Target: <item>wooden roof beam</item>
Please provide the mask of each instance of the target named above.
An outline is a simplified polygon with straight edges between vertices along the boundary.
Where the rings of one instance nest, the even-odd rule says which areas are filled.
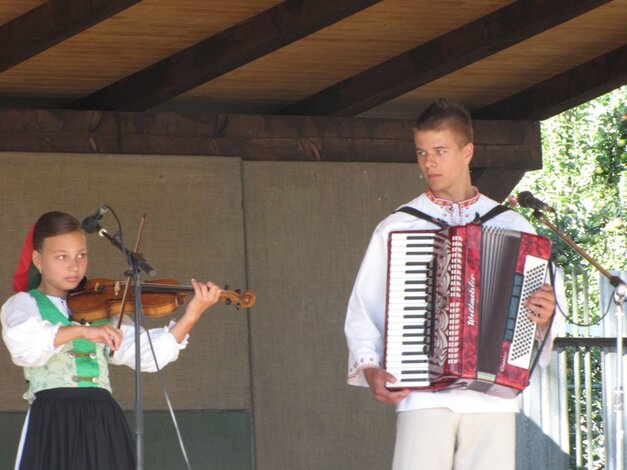
[[[81,153],[230,156],[253,161],[300,161],[416,163],[411,120],[371,119],[336,117],[322,117],[165,113],[139,113],[99,111],[0,109],[0,152],[58,152]],[[471,165],[476,170],[487,168],[524,171],[541,167],[540,127],[536,121],[475,121],[475,153]]]
[[[478,188],[484,194],[497,201],[502,201],[507,197],[520,181],[528,170],[515,168],[481,168],[471,171],[471,176],[472,184]]]
[[[368,110],[470,64],[520,42],[609,2],[609,0],[520,0],[501,9],[384,62],[336,84],[284,109],[281,114],[304,115],[324,115],[353,116]]]
[[[217,77],[358,12],[377,3],[382,0],[287,0],[235,26],[193,45],[88,96],[75,102],[70,108],[129,111],[143,111],[169,100]]]
[[[627,80],[627,46],[622,46],[602,56],[596,58],[491,105],[472,113],[474,118],[485,119],[523,119],[544,120],[626,84]]]
[[[0,27],[0,73],[79,33],[104,20],[140,2],[142,0],[49,0],[41,5],[10,21]]]

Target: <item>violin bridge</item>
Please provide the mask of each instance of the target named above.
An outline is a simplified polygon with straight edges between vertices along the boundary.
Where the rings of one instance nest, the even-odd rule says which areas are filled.
[[[114,290],[115,296],[118,296],[120,291],[120,281],[116,281],[115,283]]]

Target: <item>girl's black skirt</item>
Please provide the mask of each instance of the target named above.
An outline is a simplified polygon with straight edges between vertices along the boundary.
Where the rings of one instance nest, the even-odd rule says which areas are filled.
[[[123,412],[107,390],[96,388],[60,388],[38,392],[30,410],[26,436],[19,468],[25,470],[131,470],[135,468],[135,456],[133,438]]]

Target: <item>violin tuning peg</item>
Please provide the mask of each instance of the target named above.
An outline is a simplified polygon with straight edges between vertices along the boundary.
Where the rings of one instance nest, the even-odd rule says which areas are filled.
[[[241,294],[241,289],[236,289],[235,291],[238,295]]]
[[[230,288],[228,284],[225,284],[223,291],[224,290],[230,290]]]
[[[227,306],[230,306],[232,302],[231,299],[228,298],[224,301]]]

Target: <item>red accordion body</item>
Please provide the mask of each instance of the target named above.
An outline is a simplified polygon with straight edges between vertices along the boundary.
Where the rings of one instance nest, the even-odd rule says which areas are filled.
[[[547,238],[526,233],[471,224],[435,231],[390,232],[389,238],[388,279],[386,307],[385,367],[398,381],[387,386],[396,388],[439,389],[462,387],[504,397],[514,397],[528,385],[535,348],[536,324],[527,318],[528,310],[523,304],[530,294],[544,284],[550,255],[550,242]]]

